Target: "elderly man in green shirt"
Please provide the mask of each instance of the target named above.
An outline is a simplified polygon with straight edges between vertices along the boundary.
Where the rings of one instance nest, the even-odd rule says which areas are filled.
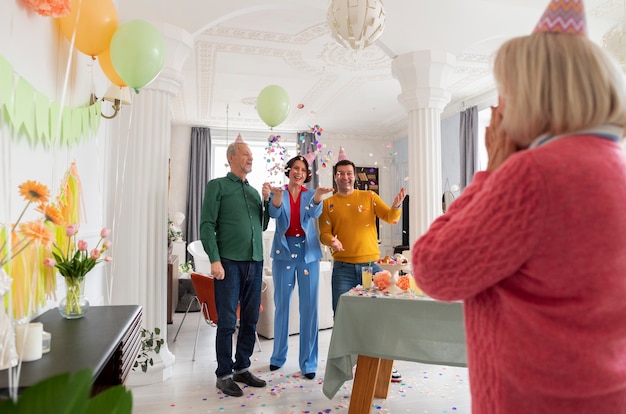
[[[239,136],[237,140],[228,146],[227,155],[230,171],[225,177],[210,180],[206,186],[200,221],[200,238],[211,263],[211,273],[215,280],[215,299],[218,317],[215,347],[217,356],[216,387],[229,396],[242,396],[243,392],[236,382],[240,382],[252,387],[264,387],[266,382],[252,374],[249,369],[255,342],[256,328],[260,310],[263,260],[262,241],[262,231],[266,229],[269,219],[267,208],[270,191],[269,184],[263,184],[263,201],[257,190],[250,186],[245,176],[252,171],[252,152]],[[236,328],[238,303],[240,306],[240,321],[234,363],[232,357],[232,339]]]

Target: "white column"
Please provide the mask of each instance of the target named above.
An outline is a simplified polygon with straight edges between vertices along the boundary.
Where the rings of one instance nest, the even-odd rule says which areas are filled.
[[[441,212],[442,179],[440,114],[450,100],[451,96],[446,87],[455,62],[455,57],[445,52],[429,51],[415,51],[396,57],[392,63],[392,74],[401,83],[402,91],[398,99],[408,113],[408,147],[409,179],[407,191],[410,196],[410,226],[409,230],[410,238],[409,242],[410,246],[426,231],[432,222]]]
[[[108,278],[110,289],[107,294],[110,304],[140,304],[143,308],[143,327],[151,331],[158,327],[162,338],[167,339],[166,305],[167,295],[168,164],[171,132],[170,105],[171,99],[182,86],[182,66],[192,50],[192,36],[183,30],[166,24],[156,26],[162,32],[165,42],[166,58],[164,67],[157,78],[133,97],[131,107],[123,106],[119,116],[110,122],[110,154],[108,192],[108,216],[113,229],[114,257]],[[171,376],[171,367],[176,359],[165,343],[159,354],[153,355],[154,363],[145,374],[139,370],[128,377],[128,385],[144,384],[164,381]]]

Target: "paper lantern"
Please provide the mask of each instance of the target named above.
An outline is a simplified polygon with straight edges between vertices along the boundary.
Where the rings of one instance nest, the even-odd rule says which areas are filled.
[[[385,11],[381,0],[331,0],[327,15],[327,22],[333,38],[341,46],[358,50],[366,48],[376,41],[383,32],[385,19]]]

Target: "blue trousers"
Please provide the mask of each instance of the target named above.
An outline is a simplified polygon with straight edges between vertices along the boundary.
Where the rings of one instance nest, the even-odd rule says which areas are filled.
[[[358,285],[362,284],[362,267],[372,265],[374,274],[383,270],[375,263],[360,263],[354,264],[345,262],[335,261],[334,260],[332,272],[332,300],[333,314],[335,314],[340,296]]]
[[[225,272],[225,277],[222,281],[215,279],[214,287],[215,293],[215,299],[218,316],[216,340],[215,344],[217,360],[216,376],[221,379],[246,370],[250,367],[250,358],[253,352],[256,338],[255,333],[260,311],[263,261],[235,261],[222,258],[221,262]],[[232,339],[236,329],[237,317],[236,313],[238,304],[240,304],[240,319],[234,363],[232,357]]]
[[[274,300],[275,304],[274,327],[274,345],[270,365],[283,366],[287,358],[289,329],[289,316],[292,295],[297,278],[299,300],[300,326],[299,343],[299,367],[304,374],[316,372],[318,363],[318,307],[319,285],[319,261],[304,263],[304,237],[286,237],[292,256],[292,260],[280,260],[274,259],[272,263],[272,271],[274,283]]]

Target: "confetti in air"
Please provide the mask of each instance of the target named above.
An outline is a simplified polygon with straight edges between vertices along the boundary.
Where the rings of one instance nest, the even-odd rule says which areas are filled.
[[[280,139],[281,139],[280,135],[273,135],[272,133],[269,137],[265,155],[266,165],[266,172],[271,176],[279,176],[282,180],[282,175],[284,172],[284,159],[286,152],[285,147],[281,144]],[[274,181],[270,179],[269,181]]]

